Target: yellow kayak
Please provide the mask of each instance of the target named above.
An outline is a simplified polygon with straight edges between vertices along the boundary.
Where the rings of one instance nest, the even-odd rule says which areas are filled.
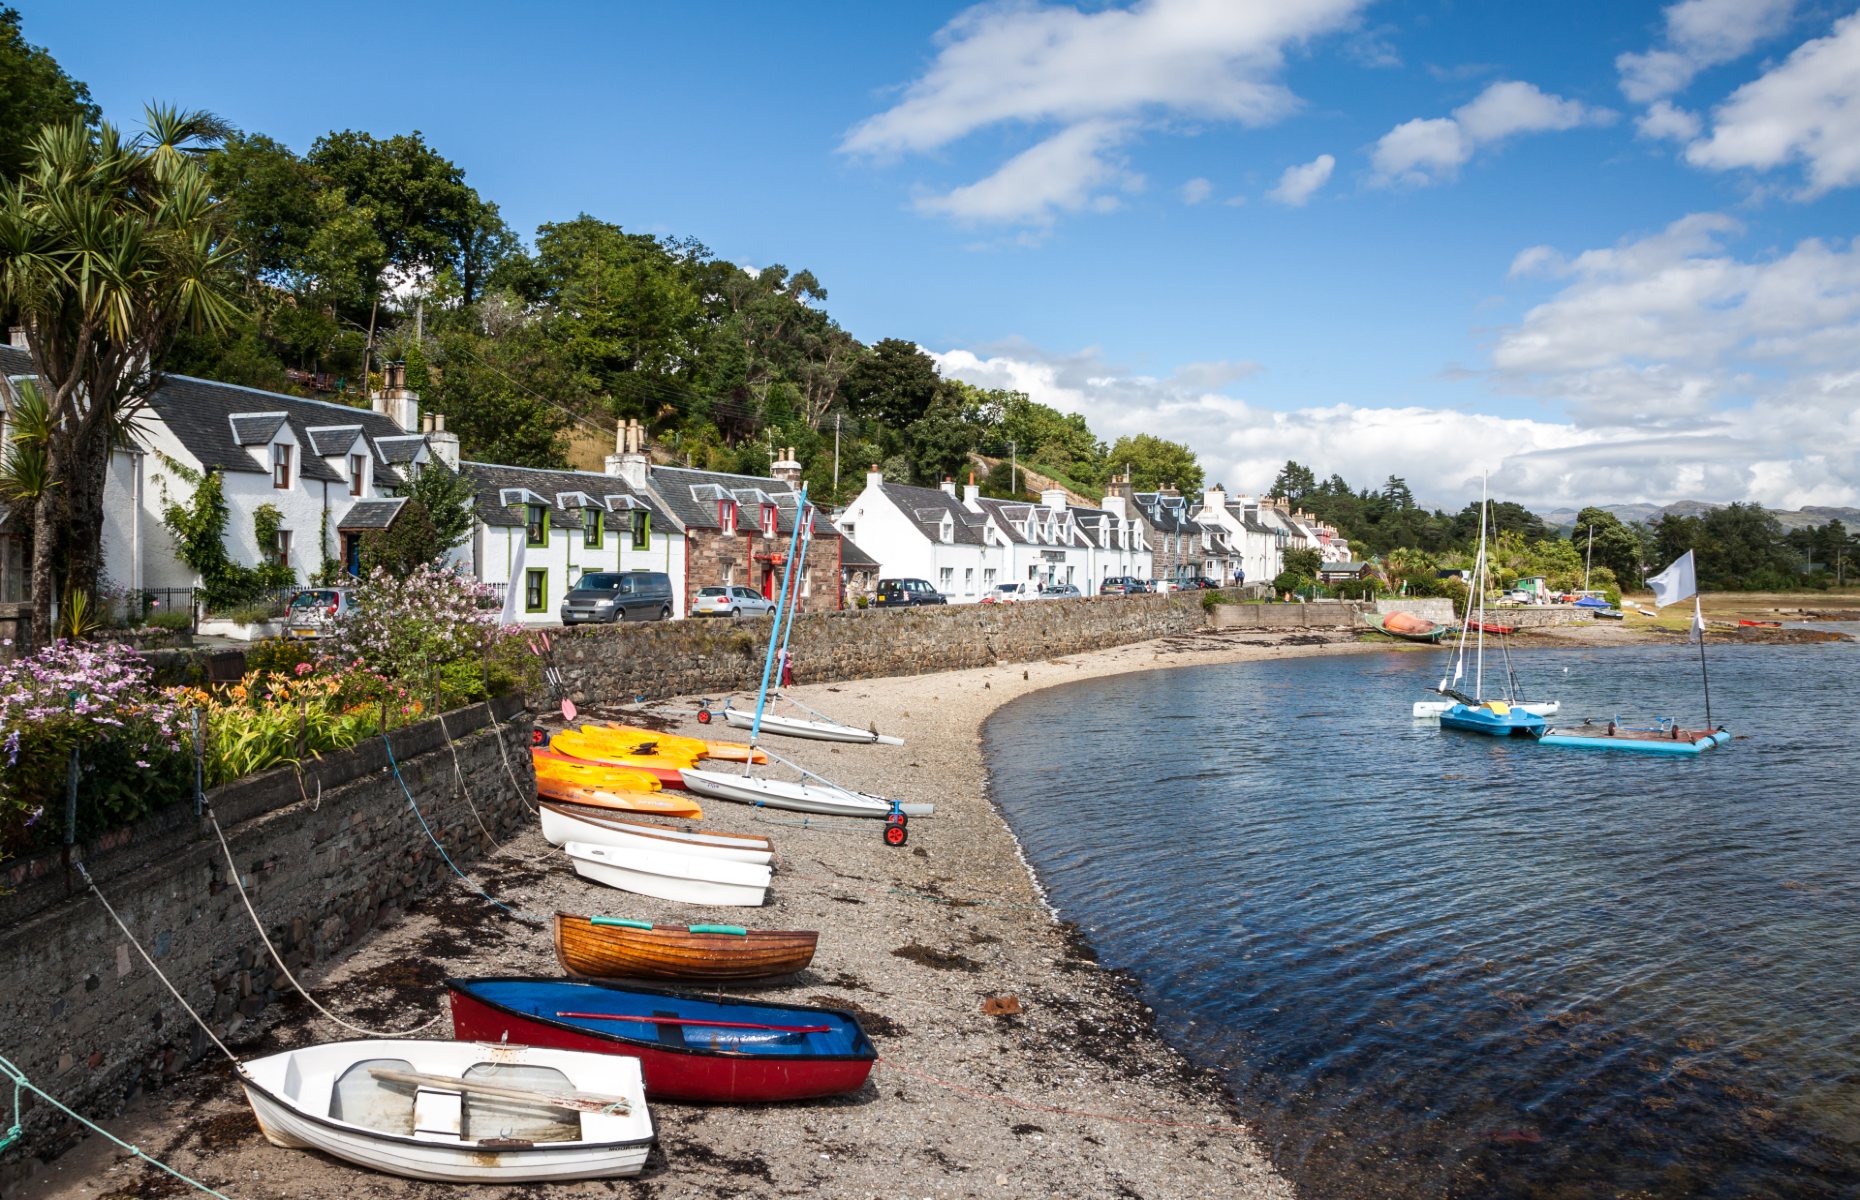
[[[532,750],[533,767],[538,778],[549,778],[576,786],[657,792],[662,786],[660,778],[653,772],[641,769],[632,769],[605,763],[589,761],[552,751],[553,750]]]
[[[539,777],[537,787],[540,798],[621,811],[670,817],[697,819],[703,816],[702,809],[688,794],[610,789],[577,786]]]
[[[630,749],[652,742],[656,754],[665,755],[690,754],[694,756],[733,761],[749,761],[760,764],[768,761],[766,753],[758,748],[752,752],[746,744],[723,741],[713,741],[657,732],[639,727],[606,723],[598,726],[583,726],[580,732],[597,736],[618,735],[622,740],[633,739]]]
[[[684,766],[693,766],[703,754],[701,744],[689,739],[667,739],[650,736],[644,731],[590,725],[556,734],[551,738],[551,745],[560,747],[564,752],[582,756],[581,751],[569,749],[570,745],[577,745],[604,758],[623,756],[643,756],[667,759]]]

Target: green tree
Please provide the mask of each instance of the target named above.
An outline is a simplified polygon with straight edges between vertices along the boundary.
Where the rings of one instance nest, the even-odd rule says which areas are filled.
[[[426,404],[427,410],[446,413],[449,430],[459,435],[462,452],[473,461],[546,468],[566,466],[564,436],[570,421],[565,409],[577,394],[576,385],[552,353],[553,347],[535,324],[520,318],[488,335],[463,326],[446,330],[436,339],[437,382]]]
[[[20,12],[10,7],[0,7],[0,131],[0,183],[11,182],[24,174],[31,161],[31,145],[34,135],[47,125],[66,125],[75,120],[94,127],[102,116],[84,84],[69,77],[46,49],[29,44],[23,36]]]
[[[1570,540],[1593,568],[1606,568],[1616,580],[1638,584],[1641,577],[1641,541],[1635,531],[1624,524],[1612,513],[1602,508],[1590,506],[1580,511],[1570,532]]]
[[[206,113],[150,108],[145,132],[127,139],[106,122],[95,133],[78,121],[46,128],[31,139],[31,156],[23,178],[0,192],[0,307],[14,307],[25,320],[32,363],[48,409],[47,486],[34,506],[32,579],[34,638],[49,641],[56,596],[64,589],[95,594],[102,540],[104,488],[110,450],[134,437],[135,416],[162,381],[167,355],[179,331],[225,329],[237,313],[225,267],[222,216],[197,153],[223,134],[225,125]]]
[[[409,499],[408,509],[417,502],[434,532],[438,546],[432,558],[463,544],[469,537],[475,525],[475,493],[468,480],[439,461],[423,468],[401,492]]]
[[[447,549],[425,506],[417,498],[410,498],[387,529],[369,531],[363,535],[360,550],[364,574],[371,574],[378,568],[384,568],[393,578],[404,579],[419,567],[435,563]]]
[[[1173,485],[1187,495],[1201,491],[1204,479],[1203,471],[1193,451],[1185,445],[1147,434],[1122,437],[1107,453],[1106,460],[1121,469],[1128,465],[1134,486],[1142,491]]]
[[[937,396],[940,380],[934,361],[913,343],[902,339],[888,338],[878,342],[850,368],[841,386],[849,407],[856,415],[881,421],[895,429],[902,429],[923,416]]]
[[[946,477],[955,477],[967,465],[970,452],[975,443],[975,428],[966,411],[959,390],[948,389],[938,396],[920,418],[910,424],[905,431],[905,440],[915,482],[933,487]]]
[[[1306,497],[1318,491],[1317,481],[1311,469],[1289,459],[1276,477],[1268,492],[1268,496],[1282,498],[1294,504],[1302,504]]]

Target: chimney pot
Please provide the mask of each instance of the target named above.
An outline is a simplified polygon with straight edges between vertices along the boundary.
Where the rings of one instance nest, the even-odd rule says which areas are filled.
[[[436,432],[445,432],[445,417],[442,413],[433,415],[434,428]]]
[[[28,330],[25,325],[12,325],[9,330],[9,346],[16,349],[29,349]]]

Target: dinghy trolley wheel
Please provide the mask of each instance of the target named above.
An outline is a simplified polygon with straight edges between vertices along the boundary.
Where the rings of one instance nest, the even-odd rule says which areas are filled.
[[[908,837],[908,818],[895,804],[891,811],[887,814],[883,831],[883,837],[886,844],[893,847],[900,847],[906,844]]]
[[[549,740],[549,736],[546,730],[539,727],[532,729],[532,747],[547,747]]]
[[[696,714],[696,719],[700,724],[707,725],[713,721],[713,715],[710,709],[708,700],[698,701],[698,710]]]

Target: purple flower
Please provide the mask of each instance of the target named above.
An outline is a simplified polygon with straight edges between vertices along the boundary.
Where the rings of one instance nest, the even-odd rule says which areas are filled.
[[[33,826],[43,813],[44,810],[42,806],[34,809],[29,815],[24,823],[28,827]]]
[[[5,746],[8,756],[7,761],[9,766],[16,765],[20,746],[20,730],[14,730],[6,737]]]

